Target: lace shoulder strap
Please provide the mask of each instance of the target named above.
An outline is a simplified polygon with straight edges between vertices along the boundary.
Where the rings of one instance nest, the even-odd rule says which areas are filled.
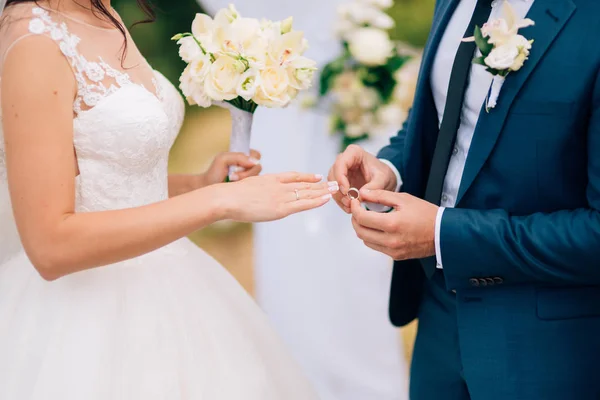
[[[69,32],[68,25],[64,22],[58,23],[53,20],[49,12],[39,7],[32,8],[33,17],[29,23],[29,33],[40,35],[47,35],[57,43],[61,51],[71,64],[78,86],[78,94],[73,105],[74,113],[78,114],[85,110],[93,108],[101,99],[115,92],[121,87],[128,85],[132,83],[129,75],[113,68],[98,55],[97,61],[89,61],[79,51],[80,38],[76,35]]]

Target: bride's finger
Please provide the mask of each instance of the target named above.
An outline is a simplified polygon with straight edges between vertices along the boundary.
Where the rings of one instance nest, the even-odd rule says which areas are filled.
[[[306,211],[320,207],[326,204],[331,200],[332,196],[330,193],[319,197],[310,199],[299,200],[284,204],[286,215],[289,215],[301,212]]]
[[[289,197],[290,201],[298,201],[303,200],[314,199],[337,193],[340,189],[336,186],[319,185],[322,187],[306,190],[298,190],[293,192]]]
[[[334,181],[329,182],[311,183],[295,183],[287,184],[290,190],[318,190],[322,189],[335,188],[339,189],[338,183]],[[337,190],[332,190],[332,192],[337,192]]]
[[[309,183],[316,183],[320,182],[323,178],[323,176],[319,174],[313,174],[293,172],[289,172],[287,173],[282,173],[276,175],[280,182],[285,183],[298,183],[302,182]]]

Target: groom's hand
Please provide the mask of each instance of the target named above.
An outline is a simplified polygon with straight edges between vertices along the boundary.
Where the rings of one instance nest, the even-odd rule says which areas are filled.
[[[350,213],[351,208],[350,200],[347,196],[349,188],[356,188],[360,190],[387,190],[392,192],[396,190],[397,180],[396,176],[390,167],[357,145],[350,145],[343,153],[338,156],[335,163],[329,173],[328,181],[337,181],[341,190],[333,197],[337,203],[345,212]]]
[[[353,200],[351,206],[352,216],[352,223],[358,237],[370,248],[390,256],[395,260],[403,260],[429,257],[435,255],[435,226],[437,213],[439,207],[435,205],[405,193],[397,193],[379,190],[361,192],[364,201],[387,205],[394,208],[394,212],[382,213],[368,211],[362,208],[357,200]]]

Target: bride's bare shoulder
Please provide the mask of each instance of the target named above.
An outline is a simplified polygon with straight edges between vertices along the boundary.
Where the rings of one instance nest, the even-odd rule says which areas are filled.
[[[14,55],[17,56],[15,49],[23,47],[18,53],[25,56],[21,63],[25,63],[39,59],[38,55],[42,54],[46,57],[54,57],[63,58],[61,54],[60,50],[52,36],[51,30],[47,29],[47,25],[50,19],[51,12],[40,7],[33,2],[26,2],[8,6],[0,18],[0,75],[4,75],[3,71],[10,58]]]

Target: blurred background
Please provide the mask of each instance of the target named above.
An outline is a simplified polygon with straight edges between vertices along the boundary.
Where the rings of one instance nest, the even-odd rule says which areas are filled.
[[[154,0],[157,10],[157,21],[151,24],[138,25],[131,30],[137,45],[153,67],[160,71],[176,85],[185,64],[178,56],[177,45],[169,39],[176,33],[188,31],[195,14],[202,11],[195,0]],[[169,169],[174,173],[196,173],[204,170],[215,155],[228,149],[229,142],[230,122],[228,112],[218,108],[202,109],[195,107],[188,107],[184,126],[171,152]],[[232,223],[219,223],[192,235],[191,239],[223,264],[250,293],[254,291],[253,276],[253,246],[251,225]],[[394,5],[390,10],[390,15],[398,22],[392,33],[392,37],[418,48],[422,48],[429,32],[435,0],[396,0]],[[129,26],[145,18],[138,8],[135,0],[114,0],[113,5]],[[410,358],[415,328],[410,326],[400,332],[406,345],[407,357]],[[296,29],[302,30],[303,26],[295,26]]]

